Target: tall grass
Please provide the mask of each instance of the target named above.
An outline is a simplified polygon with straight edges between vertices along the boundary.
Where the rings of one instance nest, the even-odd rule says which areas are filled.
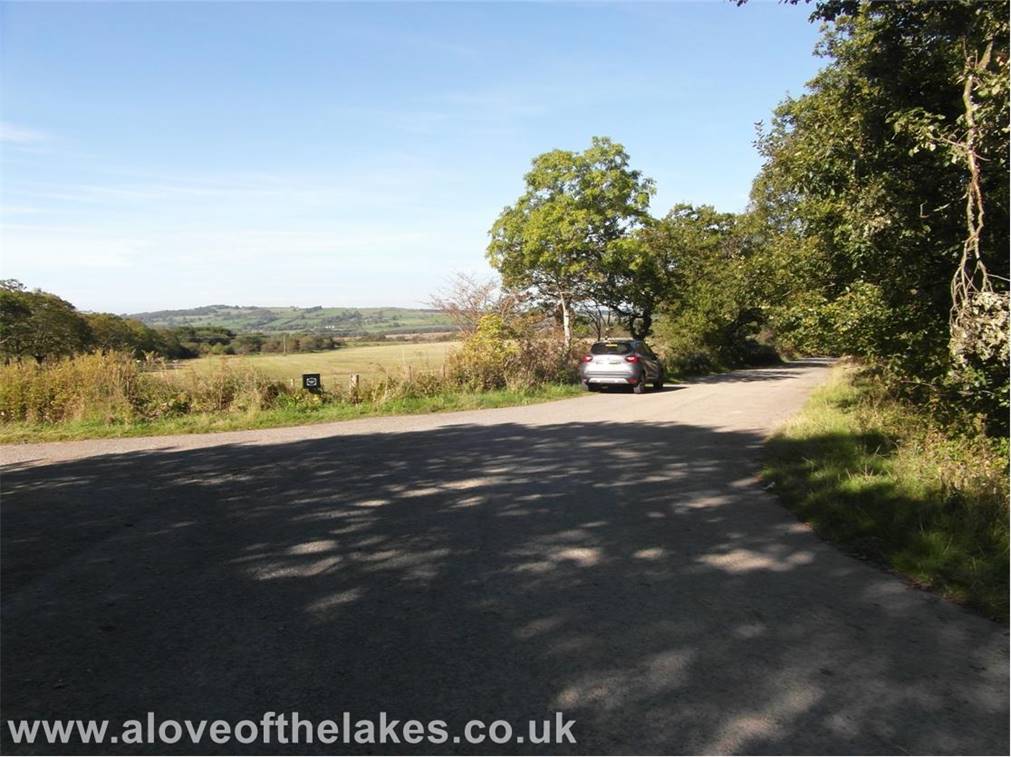
[[[143,364],[122,353],[95,353],[39,364],[25,362],[0,366],[0,442],[239,429],[334,420],[378,414],[427,412],[520,404],[572,395],[578,387],[531,381],[487,388],[469,384],[465,376],[449,370],[446,375],[426,373],[384,374],[353,386],[346,382],[315,394],[268,377],[248,367],[223,364],[213,371],[161,371],[156,363]]]
[[[853,366],[838,368],[829,384],[814,394],[803,412],[769,442],[765,472],[787,505],[824,537],[860,556],[887,565],[920,584],[1002,620],[1008,618],[1008,439],[996,439],[963,429],[940,427],[926,411],[895,400]]]
[[[111,352],[86,354],[40,364],[28,362],[14,363],[0,367],[0,421],[48,424],[76,421],[116,423],[128,423],[196,412],[250,412],[270,407],[288,389],[282,383],[266,379],[253,371],[225,368],[210,374],[190,374],[184,382],[165,382],[127,354]]]

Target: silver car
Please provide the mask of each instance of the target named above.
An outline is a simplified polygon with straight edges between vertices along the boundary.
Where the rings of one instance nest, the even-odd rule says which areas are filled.
[[[583,357],[580,366],[580,378],[588,390],[595,391],[607,386],[631,386],[636,394],[643,393],[648,383],[658,390],[663,387],[664,378],[662,365],[657,357],[643,341],[631,339],[597,341],[593,344],[588,354]]]

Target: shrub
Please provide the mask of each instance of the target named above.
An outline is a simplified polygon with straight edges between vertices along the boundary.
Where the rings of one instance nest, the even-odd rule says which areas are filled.
[[[466,338],[459,349],[450,355],[447,364],[447,375],[457,384],[476,390],[500,389],[506,387],[510,364],[514,363],[518,353],[518,349],[501,317],[496,315],[486,315],[481,317],[474,332]]]
[[[447,365],[447,376],[452,383],[473,390],[481,391],[495,389],[526,390],[545,383],[575,382],[578,356],[572,349],[566,350],[557,339],[539,332],[533,320],[515,319],[509,326],[499,315],[486,315],[481,318],[475,331],[465,339],[460,349],[450,355]]]
[[[723,369],[716,356],[706,349],[699,348],[669,352],[664,355],[664,362],[666,375],[671,377],[682,376],[696,376],[719,371]]]

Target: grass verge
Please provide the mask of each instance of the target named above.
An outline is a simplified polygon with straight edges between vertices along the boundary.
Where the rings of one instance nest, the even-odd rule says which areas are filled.
[[[897,570],[915,583],[997,619],[1007,621],[1009,588],[1007,440],[955,434],[938,428],[920,411],[887,398],[853,366],[836,368],[829,383],[814,394],[802,412],[769,441],[763,476],[772,482],[787,507],[814,528],[819,535],[851,553]]]
[[[528,390],[496,390],[481,392],[446,392],[430,396],[401,398],[378,402],[328,404],[315,407],[272,408],[244,412],[197,413],[146,421],[119,422],[67,421],[56,423],[9,423],[0,425],[0,443],[19,443],[214,432],[324,423],[371,416],[429,413],[525,405],[567,398],[582,393],[582,386],[549,384]]]

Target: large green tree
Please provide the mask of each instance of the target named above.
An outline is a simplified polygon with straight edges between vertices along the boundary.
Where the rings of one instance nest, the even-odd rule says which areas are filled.
[[[114,350],[131,352],[138,358],[147,353],[157,353],[168,354],[164,337],[161,333],[139,321],[107,313],[89,313],[84,315],[91,332],[91,347],[101,350]]]
[[[30,296],[20,282],[14,279],[0,281],[0,352],[6,362],[27,353],[27,349],[32,334]]]
[[[611,246],[603,257],[600,276],[596,281],[595,298],[620,315],[632,336],[643,339],[651,333],[655,314],[661,307],[669,313],[686,307],[699,284],[717,285],[733,261],[735,216],[718,212],[712,206],[680,204],[673,207],[663,218],[643,225],[625,240]]]
[[[4,360],[32,357],[40,362],[49,358],[67,356],[85,350],[90,344],[92,335],[87,322],[70,303],[52,294],[39,290],[28,292],[21,283],[14,280],[0,281],[0,346]]]
[[[911,388],[959,384],[962,397],[994,417],[1006,413],[1007,371],[1008,183],[1008,6],[1006,2],[866,2],[834,0],[817,4],[813,17],[825,23],[819,51],[828,61],[802,96],[784,101],[758,143],[767,162],[753,190],[754,211],[767,220],[766,241],[771,256],[789,264],[792,252],[802,268],[820,272],[804,291],[795,291],[793,313],[778,300],[780,326],[821,324],[833,348],[874,358]],[[956,325],[968,336],[956,344]]]
[[[647,221],[649,200],[654,190],[653,182],[629,166],[629,157],[622,146],[606,138],[594,137],[591,146],[582,152],[556,150],[537,156],[525,178],[526,190],[515,204],[504,209],[491,229],[487,253],[489,261],[500,273],[505,287],[530,291],[543,300],[556,305],[560,311],[566,345],[572,341],[572,303],[589,298],[600,288],[605,265],[632,231]]]

